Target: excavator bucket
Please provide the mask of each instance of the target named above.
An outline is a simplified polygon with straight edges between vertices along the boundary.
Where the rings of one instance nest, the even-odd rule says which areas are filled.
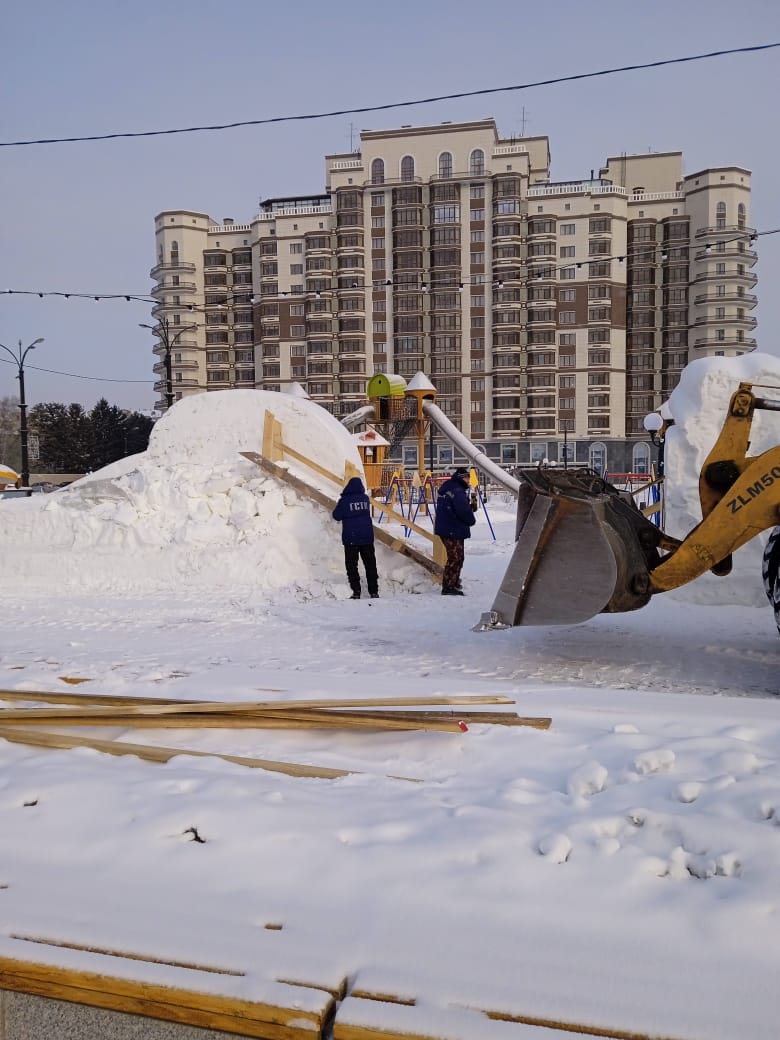
[[[632,610],[645,605],[650,597],[650,569],[659,560],[658,547],[665,536],[639,512],[630,494],[618,490],[587,468],[550,469],[540,468],[521,472],[515,549],[491,610],[484,614],[475,629],[483,631],[518,626],[572,625],[585,621],[599,613]]]

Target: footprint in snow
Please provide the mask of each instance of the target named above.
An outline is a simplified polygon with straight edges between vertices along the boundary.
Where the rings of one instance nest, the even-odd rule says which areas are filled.
[[[558,864],[566,862],[568,860],[573,848],[573,844],[566,834],[558,832],[545,836],[539,841],[538,850],[540,854],[552,862]]]
[[[676,759],[674,752],[669,749],[657,749],[644,752],[636,756],[634,760],[634,767],[639,774],[646,775],[671,771],[674,766]]]
[[[606,788],[609,775],[608,770],[598,762],[594,761],[585,764],[572,772],[569,776],[566,783],[566,790],[569,795],[575,798],[588,798],[595,794],[602,792]]]

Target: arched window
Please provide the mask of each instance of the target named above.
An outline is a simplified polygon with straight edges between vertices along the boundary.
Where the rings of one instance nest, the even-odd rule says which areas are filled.
[[[451,153],[447,152],[443,152],[439,158],[439,178],[451,178],[453,171],[453,158]]]
[[[170,255],[172,263],[178,263],[179,257],[179,251],[178,242],[175,240],[171,242],[170,249]]]
[[[371,168],[371,184],[383,184],[385,177],[384,161],[380,158],[377,158],[372,161]]]
[[[415,172],[415,165],[413,157],[407,155],[402,158],[400,167],[401,181],[408,182],[414,180]]]
[[[164,263],[164,250],[161,242],[158,246],[158,263]]]
[[[716,209],[716,228],[725,228],[726,224],[726,206],[725,202],[718,202]]]
[[[632,463],[632,472],[639,474],[649,474],[650,470],[650,448],[648,444],[644,443],[638,443],[634,445]]]
[[[744,203],[739,203],[738,208],[738,227],[742,229],[746,227],[746,208]]]
[[[474,149],[471,154],[469,171],[471,175],[483,175],[485,171],[484,162],[484,151],[480,149]]]
[[[602,476],[606,472],[607,466],[607,452],[606,445],[602,442],[593,442],[589,447],[589,454],[588,461],[589,467]]]

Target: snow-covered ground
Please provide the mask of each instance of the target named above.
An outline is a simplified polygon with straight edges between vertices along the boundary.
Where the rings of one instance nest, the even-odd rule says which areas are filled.
[[[780,969],[780,641],[765,597],[743,597],[732,578],[657,598],[638,613],[597,617],[577,627],[475,633],[470,628],[489,607],[509,557],[515,517],[500,495],[486,503],[497,541],[481,515],[467,550],[464,599],[444,598],[417,567],[378,544],[381,599],[349,602],[337,523],[237,454],[260,449],[263,408],[273,407],[291,444],[333,470],[357,458],[351,437],[312,404],[250,390],[181,401],[156,428],[149,451],[51,496],[0,504],[4,583],[0,609],[0,687],[6,690],[71,692],[228,701],[477,694],[510,696],[518,714],[552,717],[550,730],[474,724],[467,733],[168,729],[88,730],[93,736],[350,770],[342,779],[305,779],[182,754],[164,765],[89,750],[44,750],[0,741],[0,955],[263,1000],[281,977],[419,1000],[417,1025],[445,1021],[452,1040],[513,1039],[519,1028],[472,1014],[467,1008],[692,1040],[769,1040],[776,1036]],[[691,382],[678,393],[667,470],[681,489],[702,459],[686,465],[688,429],[700,430],[704,453],[719,429],[726,405],[702,409]],[[28,942],[33,938],[233,971],[218,974]],[[347,1000],[343,1012],[392,1028],[400,1011],[382,1002],[360,1012]],[[706,363],[704,373],[727,394],[745,367]],[[61,676],[90,679],[73,688]]]

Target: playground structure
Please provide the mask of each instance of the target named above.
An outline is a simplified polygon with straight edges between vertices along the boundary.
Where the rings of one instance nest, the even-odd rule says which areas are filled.
[[[415,529],[414,522],[420,514],[432,518],[438,488],[448,477],[435,477],[432,467],[426,470],[424,462],[426,437],[436,428],[478,469],[516,497],[521,484],[499,467],[462,434],[435,403],[437,392],[435,387],[423,372],[417,372],[410,382],[395,374],[378,373],[369,380],[367,388],[369,403],[342,419],[342,424],[350,429],[370,421],[367,435],[359,435],[358,445],[373,503],[382,498],[379,516],[380,523],[387,508],[397,506],[400,512],[408,534]],[[385,461],[410,435],[417,439],[417,469],[408,478],[401,466]],[[476,473],[472,468],[470,481],[495,537]]]
[[[342,424],[350,430],[369,421],[387,441],[388,445],[379,457],[371,456],[370,460],[361,449],[362,463],[380,467],[366,472],[366,477],[374,491],[386,491],[399,467],[385,462],[408,437],[415,436],[417,441],[417,472],[420,484],[424,484],[427,476],[433,477],[431,470],[426,471],[424,463],[426,437],[434,427],[448,439],[469,462],[493,481],[516,496],[521,484],[476,447],[448,418],[436,404],[437,389],[423,372],[417,372],[408,385],[402,376],[380,373],[374,375],[368,382],[367,389],[368,403],[342,419]]]

